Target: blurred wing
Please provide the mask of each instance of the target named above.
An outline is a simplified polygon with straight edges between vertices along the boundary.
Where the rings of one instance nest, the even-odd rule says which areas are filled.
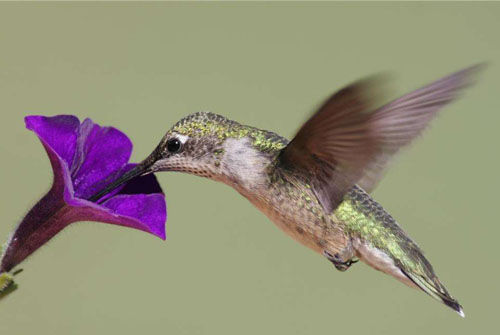
[[[471,78],[479,66],[475,66],[458,72],[402,97],[378,109],[374,108],[380,95],[378,91],[380,81],[372,78],[355,83],[337,92],[325,102],[322,106],[302,127],[287,147],[282,150],[279,157],[279,167],[307,175],[314,193],[327,212],[332,212],[342,201],[345,194],[358,182],[362,188],[371,190],[379,179],[390,157],[403,146],[408,144],[420,134],[441,107],[455,99],[464,88],[471,84]]]
[[[452,74],[389,103],[373,112],[369,122],[373,131],[372,135],[379,146],[379,151],[376,157],[366,169],[362,178],[356,183],[366,191],[370,192],[374,189],[380,180],[391,158],[402,147],[407,145],[414,139],[419,136],[437,114],[440,109],[460,96],[465,88],[473,84],[475,75],[484,65],[477,65]]]
[[[376,145],[372,139],[369,120],[370,116],[369,111],[374,109],[379,96],[377,89],[379,81],[375,78],[370,78],[355,83],[339,91],[330,97],[309,120],[305,123],[292,140],[281,152],[279,158],[279,167],[288,170],[292,170],[298,173],[305,174],[310,182],[312,189],[322,206],[329,212],[333,211],[342,200],[346,192],[361,178],[364,168],[372,161],[377,149]]]

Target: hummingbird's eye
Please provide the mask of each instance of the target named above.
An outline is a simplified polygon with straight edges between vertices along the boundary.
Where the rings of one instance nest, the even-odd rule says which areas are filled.
[[[167,141],[167,150],[172,153],[174,153],[178,152],[181,148],[182,145],[180,141],[176,138],[172,138]]]

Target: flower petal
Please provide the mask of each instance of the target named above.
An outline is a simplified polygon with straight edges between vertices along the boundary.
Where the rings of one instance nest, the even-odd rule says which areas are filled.
[[[73,198],[68,204],[73,207],[72,213],[74,214],[73,222],[80,221],[93,221],[109,223],[133,228],[147,232],[159,237],[165,239],[166,204],[163,194],[139,194],[135,195],[119,195],[107,200],[101,205],[83,199]]]
[[[73,170],[81,179],[80,183],[72,182],[67,163],[53,148],[57,143],[57,137],[52,144],[47,142],[45,138],[54,139],[50,136],[39,137],[50,159],[54,175],[53,186],[50,193],[59,196],[51,197],[52,201],[62,201],[73,208],[65,217],[65,224],[80,221],[98,221],[126,226],[148,232],[165,240],[166,206],[164,196],[155,176],[152,174],[133,180],[111,193],[98,204],[87,201],[85,197],[90,196],[135,166],[137,164],[126,164],[133,146],[126,136],[117,129],[106,127],[100,127],[87,118],[76,131],[78,134],[76,138],[77,143],[75,156],[73,162]],[[34,117],[35,121],[45,121],[46,117]],[[85,178],[95,178],[92,183]],[[91,166],[92,159],[97,167]],[[99,179],[102,175],[108,175],[103,179]],[[113,152],[106,151],[113,147]],[[49,209],[53,206],[42,206]]]
[[[53,170],[53,184],[50,190],[28,213],[17,227],[8,243],[0,261],[0,274],[11,270],[68,225],[78,221],[95,221],[126,226],[144,231],[165,239],[166,205],[164,196],[154,174],[145,176],[132,181],[111,193],[107,198],[103,198],[100,204],[84,200],[130,169],[135,164],[127,164],[132,148],[132,144],[126,135],[114,128],[97,126],[88,118],[81,125],[76,117],[68,115],[50,117],[38,116],[25,117],[26,127],[36,133],[48,154]]]
[[[163,239],[166,237],[165,231],[166,211],[166,203],[163,194],[151,194],[147,195],[143,194],[136,194],[134,195],[118,195],[110,199],[103,203],[103,206],[109,208],[121,216],[134,218],[144,224],[148,227],[147,231]],[[134,226],[131,227],[140,229],[142,228]]]
[[[76,196],[77,197],[86,199],[101,189],[104,184],[108,183],[115,173],[123,167],[128,161],[130,157],[132,149],[132,144],[126,135],[117,129],[112,127],[101,127],[90,120],[86,119],[79,128],[76,146],[75,157],[70,169]]]
[[[52,149],[54,153],[61,157],[70,167],[74,157],[77,132],[80,123],[77,117],[70,115],[59,115],[51,117],[41,116],[29,116],[25,117],[26,128],[33,131],[44,143]]]

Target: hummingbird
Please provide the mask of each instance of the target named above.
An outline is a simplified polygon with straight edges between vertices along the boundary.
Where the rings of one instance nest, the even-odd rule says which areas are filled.
[[[463,309],[456,299],[452,297],[435,273],[434,269],[419,247],[388,212],[369,195],[381,178],[392,157],[421,134],[440,109],[460,96],[464,89],[472,84],[474,75],[481,66],[477,65],[454,73],[386,104],[380,104],[380,80],[370,77],[353,83],[332,94],[302,126],[291,141],[273,132],[245,125],[210,112],[198,112],[184,117],[168,130],[152,153],[134,168],[88,200],[95,202],[115,188],[136,177],[162,171],[176,171],[208,178],[229,185],[246,198],[289,236],[323,256],[339,270],[344,271],[359,260],[378,270],[390,275],[409,286],[417,288],[448,306],[464,317]]]

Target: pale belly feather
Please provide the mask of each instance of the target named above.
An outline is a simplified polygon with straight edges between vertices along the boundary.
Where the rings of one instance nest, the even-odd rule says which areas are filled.
[[[298,242],[320,254],[325,250],[333,254],[342,252],[349,243],[349,238],[344,232],[341,226],[343,224],[336,223],[334,215],[324,215],[318,204],[317,207],[314,203],[307,207],[300,197],[296,197],[292,195],[285,196],[279,191],[280,194],[275,194],[272,190],[258,196],[245,194],[247,192],[240,192],[244,196],[258,209],[264,214],[284,232]],[[311,203],[316,200],[311,192],[308,202]],[[312,205],[316,209],[311,211]]]

